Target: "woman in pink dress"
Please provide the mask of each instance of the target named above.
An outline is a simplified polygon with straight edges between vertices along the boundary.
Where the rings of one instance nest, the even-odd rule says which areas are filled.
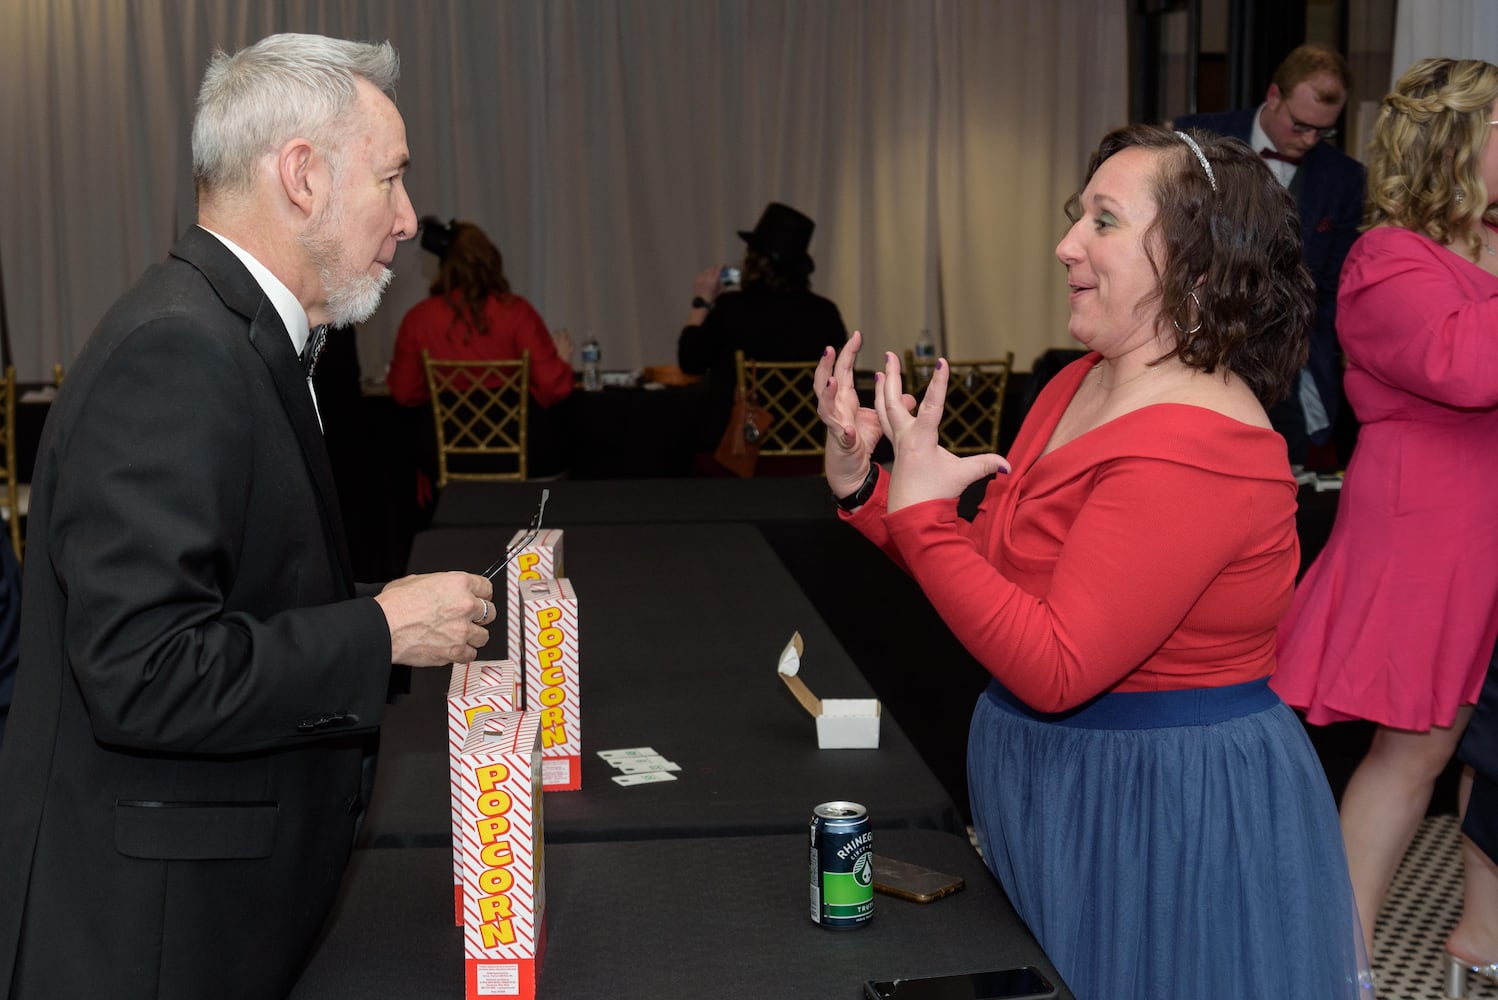
[[[1307,574],[1279,633],[1279,667],[1272,686],[1315,725],[1364,718],[1379,724],[1368,753],[1351,778],[1341,801],[1341,822],[1364,933],[1371,947],[1374,923],[1390,881],[1427,808],[1435,779],[1448,763],[1473,710],[1498,634],[1498,347],[1498,138],[1493,127],[1498,67],[1478,60],[1427,59],[1414,64],[1384,101],[1368,156],[1369,180],[1365,230],[1346,260],[1339,289],[1338,332],[1347,357],[1346,394],[1362,425],[1328,543]],[[1448,941],[1448,950],[1472,967],[1498,959],[1498,919],[1479,919],[1470,912]],[[1492,871],[1473,871],[1469,855],[1469,880],[1492,878]]]

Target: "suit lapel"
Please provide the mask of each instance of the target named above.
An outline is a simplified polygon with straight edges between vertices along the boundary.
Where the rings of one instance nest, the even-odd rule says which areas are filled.
[[[321,499],[322,515],[335,544],[336,552],[346,583],[352,588],[353,581],[352,568],[334,480],[324,438],[301,362],[294,353],[282,319],[269,300],[262,295],[260,307],[250,326],[249,342],[266,364],[295,431],[309,470]]]
[[[1307,153],[1295,175],[1300,181],[1300,187],[1297,193],[1297,200],[1304,218],[1313,218],[1315,209],[1323,198],[1327,187],[1327,171],[1323,169],[1326,150],[1320,143]]]
[[[353,585],[352,567],[328,452],[301,363],[294,352],[284,322],[267,296],[234,254],[210,233],[194,226],[171,252],[194,266],[208,279],[226,305],[248,321],[248,342],[265,364],[298,441],[309,472],[321,501],[320,512],[351,594]]]

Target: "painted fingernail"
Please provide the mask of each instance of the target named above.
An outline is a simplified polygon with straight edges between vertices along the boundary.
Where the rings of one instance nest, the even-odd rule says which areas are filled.
[[[939,358],[936,364],[936,370],[942,370],[944,363],[944,359]]]
[[[874,378],[876,383],[882,380],[884,373],[881,371],[876,371],[874,374]]]

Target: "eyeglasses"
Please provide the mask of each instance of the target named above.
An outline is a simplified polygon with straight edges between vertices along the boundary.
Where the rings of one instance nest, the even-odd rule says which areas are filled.
[[[539,532],[544,514],[544,510],[549,496],[549,489],[543,489],[538,507],[521,539],[509,547],[501,558],[493,563],[482,575],[491,580],[514,559],[517,554],[534,540]]]
[[[1290,118],[1292,131],[1298,134],[1305,134],[1316,133],[1319,139],[1333,139],[1338,133],[1337,127],[1322,127],[1300,121],[1286,110]]]

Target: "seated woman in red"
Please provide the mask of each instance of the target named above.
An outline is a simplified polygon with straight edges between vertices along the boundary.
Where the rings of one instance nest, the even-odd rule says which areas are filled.
[[[430,287],[430,297],[417,304],[403,317],[386,381],[395,402],[412,407],[425,404],[429,397],[421,354],[424,349],[437,359],[502,360],[520,358],[522,350],[530,350],[532,399],[543,409],[569,397],[574,383],[573,369],[564,354],[571,356],[571,344],[564,344],[560,353],[540,315],[525,299],[512,293],[504,273],[502,254],[478,226],[458,221],[449,226],[450,238],[446,243],[423,240],[423,246],[442,246],[439,274]]]
[[[441,263],[428,297],[410,309],[401,322],[386,382],[394,401],[405,406],[424,406],[430,397],[421,352],[442,360],[509,360],[529,350],[531,397],[539,409],[531,409],[528,433],[528,462],[532,475],[546,475],[566,468],[564,422],[556,412],[546,412],[569,397],[576,378],[569,360],[573,347],[564,334],[554,341],[539,313],[523,298],[511,292],[500,251],[479,227],[467,222],[454,222],[446,226],[431,218],[423,220],[422,246],[438,255]]]

